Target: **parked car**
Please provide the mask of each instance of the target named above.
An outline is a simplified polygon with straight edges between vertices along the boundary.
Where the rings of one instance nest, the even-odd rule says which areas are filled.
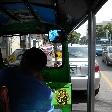
[[[86,45],[73,44],[69,44],[68,47],[69,56],[70,72],[71,79],[72,85],[72,90],[75,91],[82,91],[86,93],[87,93],[87,88],[88,72],[88,46]],[[95,61],[95,83],[94,87],[95,91],[95,94],[98,94],[100,86],[101,73],[100,72],[99,66],[96,60]],[[61,62],[61,59],[58,59],[58,62]]]
[[[107,46],[107,48],[103,50],[102,55],[102,62],[103,62],[107,63],[105,64],[108,65],[112,64],[112,46]]]
[[[102,53],[104,49],[105,51],[107,48],[107,46],[102,46]]]
[[[87,45],[73,45],[75,46],[70,46],[68,47],[69,55],[70,71],[71,78],[72,84],[72,89],[74,90],[83,91],[87,91],[87,87],[88,73],[88,49]],[[95,94],[98,94],[100,86],[100,82],[101,76],[99,68],[99,66],[95,60],[95,86],[94,84],[95,90]]]
[[[102,54],[102,50],[103,50],[101,45],[96,45],[96,56],[101,56]]]

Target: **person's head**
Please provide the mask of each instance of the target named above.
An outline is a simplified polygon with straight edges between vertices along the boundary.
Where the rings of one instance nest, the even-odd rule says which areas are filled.
[[[25,68],[29,70],[33,71],[37,72],[35,71],[41,72],[46,65],[47,63],[47,57],[45,53],[40,49],[33,47],[33,48],[26,50],[23,55],[21,61],[20,65]]]

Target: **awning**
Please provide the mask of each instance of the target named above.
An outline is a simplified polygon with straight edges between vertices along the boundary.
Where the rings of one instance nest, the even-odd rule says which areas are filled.
[[[91,11],[96,14],[96,13],[102,6],[107,0],[0,0],[0,34],[5,34],[24,33],[47,33],[48,31],[49,30],[53,28],[59,28],[63,29],[67,32],[69,32],[83,21],[87,20],[88,15],[90,12]]]

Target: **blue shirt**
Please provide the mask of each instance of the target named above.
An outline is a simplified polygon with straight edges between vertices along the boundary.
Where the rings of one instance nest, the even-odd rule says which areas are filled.
[[[9,97],[10,111],[13,112],[53,112],[53,107],[51,103],[52,97],[52,93],[51,89],[46,86],[46,84],[45,84],[34,77],[33,76],[32,74],[26,71],[16,68],[6,68],[8,69],[1,70],[0,73],[0,85],[4,85],[7,86],[8,90]]]

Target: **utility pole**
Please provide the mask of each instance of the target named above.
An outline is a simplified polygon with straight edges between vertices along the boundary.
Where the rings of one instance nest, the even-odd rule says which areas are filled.
[[[108,40],[108,35],[109,31],[107,29],[106,31],[106,37]]]
[[[110,35],[110,47],[111,45],[111,33]]]

